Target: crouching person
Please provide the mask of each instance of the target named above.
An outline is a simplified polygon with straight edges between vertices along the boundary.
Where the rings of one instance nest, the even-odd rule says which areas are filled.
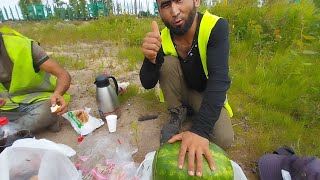
[[[5,26],[0,27],[0,100],[1,116],[6,116],[9,120],[9,127],[16,130],[27,129],[34,133],[44,129],[48,129],[55,132],[60,131],[60,124],[58,120],[59,116],[67,111],[67,103],[71,97],[66,92],[70,86],[71,78],[68,72],[55,61],[49,58],[45,51],[41,48],[37,42],[24,36],[10,28]],[[52,112],[50,108],[54,106],[59,107]]]
[[[228,74],[229,70],[228,60],[229,56],[229,26],[226,20],[208,12],[202,13],[196,11],[196,8],[200,6],[200,0],[185,0],[181,1],[173,0],[157,0],[160,16],[163,22],[166,27],[160,32],[159,28],[156,22],[151,23],[152,31],[146,34],[142,46],[142,50],[145,57],[143,64],[140,71],[140,79],[143,86],[147,89],[151,89],[159,82],[165,100],[170,114],[169,122],[162,127],[160,141],[161,143],[181,141],[178,164],[178,168],[182,169],[185,157],[188,157],[188,174],[191,176],[202,176],[202,159],[204,155],[213,171],[215,169],[212,155],[209,152],[209,140],[226,149],[231,146],[234,136],[231,120],[232,112],[228,102],[226,93],[230,86],[231,81]],[[186,120],[187,111],[194,114],[191,127],[188,131],[181,132],[181,125]]]

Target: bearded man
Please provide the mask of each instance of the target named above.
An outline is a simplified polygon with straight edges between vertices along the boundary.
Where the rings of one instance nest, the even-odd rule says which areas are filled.
[[[202,176],[202,156],[205,156],[210,166],[211,170],[215,169],[213,158],[209,150],[209,141],[214,142],[225,150],[233,143],[234,133],[231,121],[232,111],[228,103],[226,93],[230,86],[231,81],[228,75],[229,69],[228,61],[229,55],[229,40],[228,36],[229,30],[227,21],[208,12],[202,13],[197,12],[196,9],[200,4],[200,0],[157,0],[160,16],[166,27],[160,33],[158,25],[154,20],[152,23],[152,31],[146,34],[142,46],[142,50],[145,57],[143,64],[140,71],[140,80],[145,89],[151,89],[159,82],[165,100],[170,114],[169,122],[162,127],[160,141],[161,143],[181,141],[178,163],[179,168],[182,169],[184,160],[186,155],[188,156],[188,174],[191,176],[195,175]],[[180,133],[182,123],[186,120],[187,114],[192,116],[192,125],[190,129]]]

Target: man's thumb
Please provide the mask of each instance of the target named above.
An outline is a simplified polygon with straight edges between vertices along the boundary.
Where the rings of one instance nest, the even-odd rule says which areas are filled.
[[[57,101],[55,97],[51,97],[50,100],[52,106],[55,106],[57,102]]]
[[[159,33],[160,34],[159,28],[157,22],[156,21],[152,21],[152,31],[155,32]]]
[[[168,143],[173,143],[177,141],[181,141],[182,139],[182,133],[175,135],[170,139],[169,138]]]

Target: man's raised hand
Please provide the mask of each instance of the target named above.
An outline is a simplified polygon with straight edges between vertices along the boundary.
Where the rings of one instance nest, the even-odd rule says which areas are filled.
[[[143,41],[142,48],[143,53],[146,58],[151,62],[155,64],[157,54],[161,47],[161,38],[159,29],[158,25],[156,21],[153,21],[152,24],[152,31],[147,33]]]

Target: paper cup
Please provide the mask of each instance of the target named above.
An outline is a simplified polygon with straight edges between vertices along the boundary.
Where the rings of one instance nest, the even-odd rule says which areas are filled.
[[[116,131],[117,121],[117,115],[109,115],[107,116],[106,117],[107,124],[108,126],[109,132],[114,132]]]

